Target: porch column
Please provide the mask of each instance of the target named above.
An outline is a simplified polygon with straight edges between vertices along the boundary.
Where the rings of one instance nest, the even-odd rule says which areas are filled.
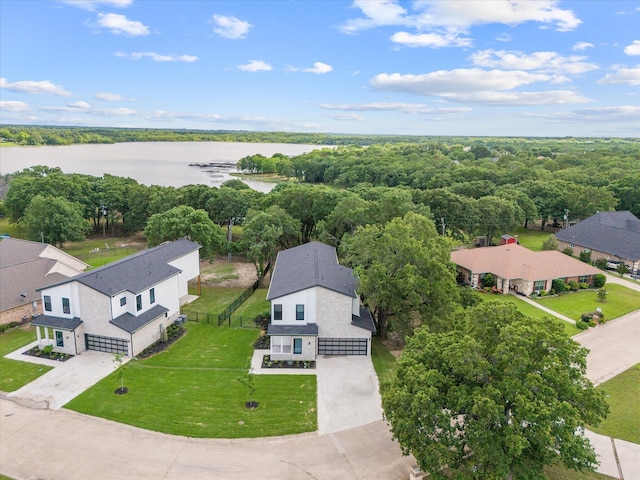
[[[49,344],[48,327],[45,326],[44,328],[45,334],[45,338],[47,346]]]
[[[36,331],[38,343],[39,346],[41,343],[41,335],[40,326],[36,326]]]

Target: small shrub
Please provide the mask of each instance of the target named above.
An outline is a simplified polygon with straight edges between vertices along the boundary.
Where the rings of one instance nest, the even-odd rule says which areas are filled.
[[[491,288],[491,287],[495,286],[495,279],[493,275],[489,273],[483,277],[482,281],[483,287],[487,288],[487,287]]]
[[[603,288],[598,289],[597,296],[599,301],[604,303],[605,301],[606,303],[608,293],[605,287],[601,287]]]
[[[585,250],[582,250],[579,255],[579,260],[585,263],[591,263],[591,250]]]
[[[563,249],[562,252],[563,253],[569,256],[573,256],[574,251],[573,248],[569,247],[567,247]]]
[[[6,324],[2,325],[0,325],[0,334],[5,332],[5,331],[20,325],[22,323],[18,322],[17,322],[13,321],[15,322],[10,322]]]
[[[606,276],[603,274],[595,274],[593,278],[593,284],[594,288],[603,288],[606,282]]]
[[[544,290],[543,290],[539,292],[539,296],[543,297],[547,296],[547,292]]]
[[[563,280],[559,279],[554,279],[552,282],[552,289],[557,293],[562,293],[566,291],[567,289],[567,285]]]
[[[604,258],[598,258],[592,262],[595,267],[601,269],[601,270],[605,270],[607,265],[607,260]]]
[[[557,250],[558,248],[558,241],[555,235],[553,233],[546,238],[541,247],[543,251]]]
[[[625,264],[621,263],[623,264],[619,264],[616,268],[616,272],[621,276],[629,272],[629,267]]]
[[[588,289],[589,286],[588,283],[587,283],[581,282],[583,283],[579,283],[578,286],[579,289]]]
[[[585,330],[592,326],[592,322],[577,321],[575,325],[580,330]]]
[[[574,280],[570,280],[567,285],[571,291],[577,291],[579,288],[578,282]]]
[[[46,354],[50,355],[53,351],[54,348],[53,345],[50,344],[45,346],[42,349],[42,351]]]

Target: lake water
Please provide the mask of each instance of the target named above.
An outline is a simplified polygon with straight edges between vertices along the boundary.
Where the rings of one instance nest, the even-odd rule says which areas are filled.
[[[324,147],[315,145],[225,142],[224,142],[134,142],[130,143],[27,147],[0,147],[0,174],[4,175],[37,165],[61,168],[64,173],[81,173],[100,177],[106,173],[113,175],[132,178],[142,184],[180,187],[189,184],[204,184],[215,187],[232,178],[229,174],[232,170],[222,170],[215,172],[207,172],[198,167],[188,166],[191,163],[226,162],[235,163],[246,156],[260,153],[267,157],[280,153],[291,156],[298,155]],[[248,180],[244,182],[256,190],[269,192],[276,184]]]

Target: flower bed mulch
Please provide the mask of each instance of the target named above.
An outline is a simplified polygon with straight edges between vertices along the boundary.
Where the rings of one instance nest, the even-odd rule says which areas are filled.
[[[148,347],[138,354],[136,358],[139,359],[144,359],[163,351],[167,348],[173,343],[183,336],[186,331],[185,327],[179,326],[178,328],[175,324],[167,328],[167,339],[164,341],[158,341]]]
[[[308,360],[271,360],[269,355],[264,355],[262,363],[261,368],[293,369],[316,369],[316,362]]]
[[[22,354],[31,356],[45,359],[65,362],[66,361],[74,356],[69,354],[64,353],[54,352],[47,352],[41,349],[37,345],[26,351]]]

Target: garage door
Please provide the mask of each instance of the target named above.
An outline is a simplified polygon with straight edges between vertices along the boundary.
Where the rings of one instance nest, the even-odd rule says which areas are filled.
[[[318,338],[318,355],[367,355],[368,347],[368,340],[361,338]]]
[[[85,345],[87,350],[92,350],[110,353],[121,353],[127,355],[128,353],[128,341],[124,339],[102,336],[85,334]]]

